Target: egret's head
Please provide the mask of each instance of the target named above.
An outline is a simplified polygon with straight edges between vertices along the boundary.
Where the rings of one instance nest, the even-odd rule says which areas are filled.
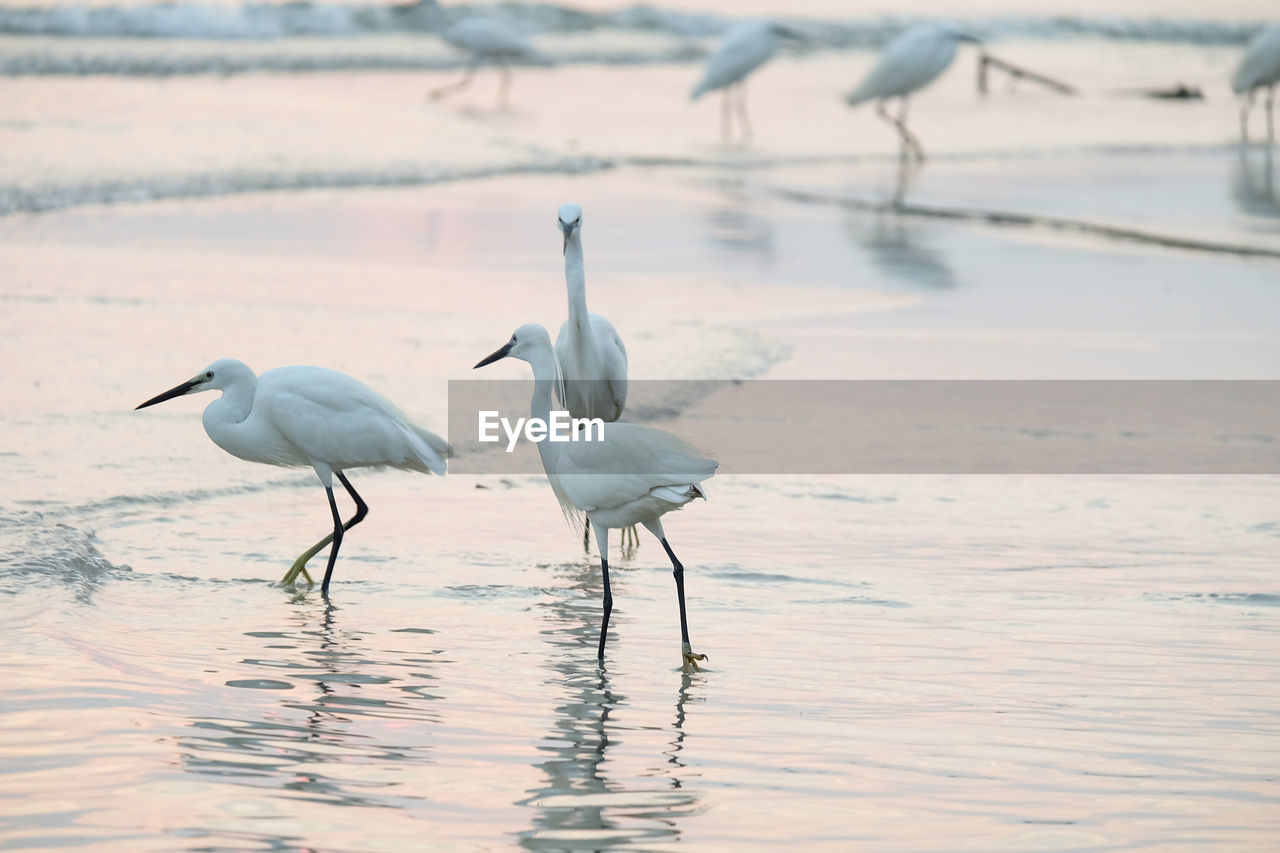
[[[567,244],[570,238],[576,233],[580,233],[582,221],[582,211],[579,205],[571,203],[560,206],[558,213],[558,226],[564,236],[564,248],[567,249]]]
[[[547,350],[554,352],[549,335],[544,327],[536,323],[528,323],[518,328],[505,345],[476,364],[474,369],[482,367],[507,357],[512,357],[532,363],[532,353]]]
[[[190,379],[138,405],[135,410],[147,407],[180,396],[212,390],[222,390],[238,377],[252,373],[244,363],[233,359],[219,359]]]

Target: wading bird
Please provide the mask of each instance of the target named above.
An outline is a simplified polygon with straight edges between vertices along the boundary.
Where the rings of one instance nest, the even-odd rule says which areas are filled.
[[[511,83],[510,61],[527,62],[546,62],[546,60],[519,31],[507,24],[490,18],[468,17],[455,23],[438,34],[448,43],[470,54],[462,80],[430,90],[428,98],[439,99],[457,93],[470,85],[478,67],[484,63],[491,63],[498,69],[500,76],[498,103],[505,106]]]
[[[1248,119],[1258,90],[1265,87],[1267,91],[1266,107],[1268,143],[1274,141],[1274,106],[1277,84],[1280,84],[1280,21],[1265,28],[1253,38],[1232,78],[1232,89],[1245,97],[1241,113],[1241,139],[1246,142],[1248,137]]]
[[[305,564],[327,544],[332,543],[321,591],[327,593],[344,532],[365,518],[368,509],[343,472],[351,468],[384,466],[444,475],[448,445],[442,438],[415,424],[393,404],[362,383],[342,373],[318,367],[291,366],[274,369],[257,376],[245,363],[223,358],[185,382],[138,405],[139,410],[179,396],[213,390],[223,393],[203,410],[203,425],[211,440],[228,453],[248,461],[288,467],[313,467],[326,491],[334,525],[332,532],[298,557],[281,582],[291,584],[301,575],[312,581]],[[339,514],[331,483],[335,475],[356,504],[356,514],[344,524]]]
[[[803,35],[796,30],[771,21],[743,21],[729,27],[716,50],[707,60],[703,77],[691,93],[691,100],[695,101],[705,93],[716,90],[723,90],[721,118],[722,139],[726,143],[731,142],[733,113],[736,107],[744,141],[752,137],[752,129],[747,115],[745,78],[772,57],[781,45],[781,38],[804,39]],[[733,96],[735,89],[738,95],[736,105]]]
[[[599,418],[607,422],[615,421],[622,415],[627,393],[627,356],[625,348],[612,324],[604,316],[587,311],[582,240],[582,210],[577,204],[565,204],[558,210],[558,225],[564,239],[563,248],[569,317],[560,329],[555,346],[564,381],[556,390],[561,402],[574,418]],[[629,528],[622,531],[622,545],[638,544],[636,530]],[[584,528],[584,549],[589,535],[589,520]]]
[[[700,484],[713,475],[718,465],[667,432],[634,424],[615,422],[604,425],[602,440],[578,442],[537,442],[540,458],[554,494],[565,512],[582,511],[596,528],[604,589],[604,610],[597,657],[603,659],[612,602],[608,570],[608,529],[642,524],[659,539],[672,563],[679,605],[683,668],[698,670],[698,662],[707,656],[692,652],[688,632],[682,567],[666,538],[660,517],[703,495]],[[510,356],[528,362],[534,373],[534,389],[530,407],[531,417],[548,421],[552,402],[552,385],[561,382],[559,366],[548,332],[539,324],[527,324],[519,328],[505,345],[478,363],[476,369]]]
[[[898,130],[904,156],[909,150],[920,162],[926,158],[918,139],[906,128],[907,104],[910,95],[931,83],[947,69],[953,60],[960,42],[979,43],[975,37],[945,25],[926,24],[913,27],[891,41],[864,80],[844,97],[849,106],[856,106],[866,101],[877,100],[877,113]],[[885,110],[887,99],[899,97],[899,110],[896,118]]]

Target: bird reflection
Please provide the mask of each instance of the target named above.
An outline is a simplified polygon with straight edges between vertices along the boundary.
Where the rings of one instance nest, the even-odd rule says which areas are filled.
[[[666,757],[665,764],[651,770],[651,775],[668,776],[672,789],[680,789],[684,786],[677,772],[686,766],[681,754],[684,749],[685,734],[686,704],[689,700],[690,690],[695,677],[692,673],[682,673],[682,681],[675,705],[674,721],[672,725],[673,736],[669,749],[663,753]]]
[[[715,177],[708,184],[716,192],[716,199],[708,213],[708,240],[714,248],[725,250],[738,257],[751,260],[762,266],[772,264],[775,252],[773,223],[770,219],[754,211],[744,176],[736,172]]]
[[[1276,192],[1275,164],[1272,146],[1263,146],[1261,152],[1251,152],[1248,146],[1241,144],[1238,148],[1239,155],[1232,178],[1232,194],[1242,212],[1249,215],[1270,218],[1280,218],[1280,198]]]
[[[956,286],[955,276],[943,253],[929,246],[921,237],[921,230],[913,227],[902,219],[891,214],[881,214],[869,219],[863,216],[851,216],[846,223],[846,232],[850,241],[866,249],[870,262],[889,279],[907,284],[915,288],[948,289]]]
[[[558,586],[556,599],[548,604],[554,626],[543,633],[557,651],[548,664],[563,689],[563,702],[556,707],[552,726],[538,750],[548,756],[536,766],[545,774],[545,783],[518,804],[533,807],[532,828],[521,837],[523,847],[536,850],[595,850],[674,841],[679,837],[678,819],[696,810],[697,796],[684,789],[677,772],[685,765],[679,754],[684,750],[684,708],[690,684],[699,677],[684,673],[676,707],[675,733],[659,767],[636,776],[665,776],[669,784],[658,788],[637,781],[622,782],[607,771],[618,762],[609,758],[608,751],[620,745],[619,733],[638,730],[636,726],[619,724],[615,719],[627,705],[625,697],[616,692],[607,669],[582,651],[591,651],[596,641],[597,613],[579,604],[601,597],[593,565],[568,566],[571,576]]]
[[[246,786],[305,794],[309,801],[327,804],[401,808],[408,797],[393,781],[345,772],[332,774],[335,767],[429,764],[430,725],[439,721],[430,684],[436,676],[423,670],[440,662],[394,650],[370,649],[368,634],[339,627],[339,610],[328,601],[303,598],[292,601],[292,630],[249,632],[262,654],[239,661],[254,678],[229,679],[226,686],[257,690],[278,700],[248,705],[262,708],[256,718],[230,719],[224,717],[191,719],[189,731],[176,738],[179,765],[189,773]],[[415,728],[421,735],[410,739],[405,734]],[[403,724],[407,720],[420,724],[410,729]]]

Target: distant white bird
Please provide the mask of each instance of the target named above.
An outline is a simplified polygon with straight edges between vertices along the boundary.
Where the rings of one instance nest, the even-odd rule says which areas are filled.
[[[1274,141],[1274,106],[1277,85],[1280,81],[1280,21],[1263,29],[1253,38],[1232,78],[1232,89],[1245,97],[1241,113],[1241,138],[1246,141],[1248,137],[1248,118],[1258,89],[1267,88],[1266,108],[1268,141]]]
[[[556,342],[556,352],[565,382],[557,387],[557,396],[573,418],[600,418],[607,422],[615,421],[622,415],[627,393],[627,352],[614,327],[605,317],[588,311],[586,302],[584,261],[581,235],[582,211],[577,204],[565,204],[558,210],[558,225],[564,237],[563,247],[569,316],[560,329]],[[635,529],[628,528],[622,532],[623,545],[638,544]],[[589,521],[584,530],[584,549],[589,535]]]
[[[431,90],[428,96],[433,99],[439,99],[465,89],[471,82],[479,65],[486,62],[492,63],[500,72],[499,103],[505,105],[511,82],[509,61],[546,62],[546,58],[535,49],[522,33],[504,22],[484,17],[467,17],[451,25],[438,34],[448,43],[471,54],[463,78],[457,82]]]
[[[745,78],[772,57],[781,45],[781,37],[804,39],[803,35],[794,29],[773,21],[740,21],[727,29],[717,49],[707,60],[703,77],[691,93],[691,99],[695,101],[708,91],[723,90],[721,118],[722,138],[727,144],[732,136],[733,89],[737,89],[738,97],[736,105],[744,140],[753,136],[746,106]]]
[[[608,570],[608,530],[622,528],[641,523],[660,540],[673,566],[680,612],[683,669],[698,668],[697,662],[707,657],[692,651],[688,632],[682,566],[665,537],[660,517],[705,494],[698,485],[713,475],[718,465],[667,432],[634,424],[616,422],[604,424],[602,441],[538,442],[538,451],[553,492],[566,513],[583,512],[596,528],[604,587],[604,611],[597,657],[603,659],[612,601]],[[548,332],[539,324],[527,324],[518,328],[507,344],[475,365],[479,368],[508,356],[526,361],[532,367],[535,381],[530,410],[531,418],[548,421],[552,403],[552,386],[560,381],[560,370]]]
[[[627,395],[627,352],[613,325],[606,318],[587,309],[582,232],[582,210],[578,204],[564,204],[558,210],[558,226],[563,235],[563,250],[568,302],[568,319],[561,327],[556,342],[556,351],[566,382],[564,403],[572,416],[616,421],[622,413]]]
[[[878,114],[895,127],[905,150],[911,150],[920,162],[926,158],[918,139],[906,128],[907,100],[912,93],[927,86],[944,72],[953,60],[960,42],[979,42],[975,37],[949,26],[934,24],[923,24],[911,28],[890,42],[873,68],[859,85],[844,97],[850,107],[875,98]],[[887,99],[899,97],[899,114],[896,119],[885,110]]]
[[[384,466],[444,475],[448,445],[442,438],[417,425],[381,395],[347,375],[320,367],[290,366],[267,371],[258,377],[245,363],[232,359],[219,359],[191,379],[135,407],[141,409],[183,395],[213,390],[223,393],[205,408],[202,420],[207,434],[222,450],[247,461],[290,467],[313,467],[326,491],[334,525],[333,532],[300,555],[281,582],[292,583],[300,574],[312,581],[304,565],[328,543],[333,542],[321,590],[327,593],[343,533],[366,517],[368,508],[342,472],[351,468]],[[331,486],[335,474],[356,504],[356,515],[343,524]]]

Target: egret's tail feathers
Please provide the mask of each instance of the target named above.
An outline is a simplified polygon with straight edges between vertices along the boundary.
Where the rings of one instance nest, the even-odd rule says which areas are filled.
[[[705,80],[696,86],[692,91],[690,95],[690,100],[695,101],[697,100],[710,89],[710,88]]]
[[[698,484],[691,483],[677,486],[662,486],[651,489],[650,494],[662,500],[678,505],[682,505],[700,497],[705,499],[705,493],[700,489]]]
[[[415,427],[413,432],[409,435],[410,444],[419,462],[432,473],[443,476],[447,470],[447,464],[445,460],[451,453],[451,448],[443,438],[423,428]]]

